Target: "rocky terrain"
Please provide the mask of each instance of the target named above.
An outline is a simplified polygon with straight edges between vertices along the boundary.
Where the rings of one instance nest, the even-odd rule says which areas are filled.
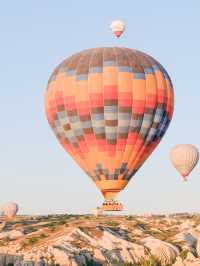
[[[159,266],[163,265],[186,266],[200,266],[200,215],[196,214],[176,214],[167,216],[163,215],[125,216],[105,216],[103,215],[96,217],[89,215],[69,215],[29,216],[19,216],[12,220],[4,220],[4,217],[0,218],[0,266],[18,266],[22,265],[26,266],[43,265],[77,266],[81,265],[96,266],[112,265],[117,266]]]

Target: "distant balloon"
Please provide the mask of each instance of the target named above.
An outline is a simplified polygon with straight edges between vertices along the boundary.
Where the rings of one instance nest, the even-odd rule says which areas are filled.
[[[121,36],[125,29],[125,23],[123,21],[119,20],[116,20],[111,23],[111,27],[112,31],[117,38],[119,38]]]
[[[3,211],[1,207],[0,210],[0,216],[3,216]]]
[[[1,210],[3,213],[3,215],[9,218],[13,218],[15,215],[16,217],[16,215],[18,211],[18,205],[16,203],[10,202],[8,203],[6,203],[1,209]]]
[[[93,211],[91,211],[93,215],[97,217],[98,216],[103,214],[103,212],[102,208],[98,207],[94,209],[91,210]]]
[[[190,144],[179,144],[172,149],[170,153],[170,158],[172,163],[177,170],[182,176],[184,179],[185,181],[186,179],[186,175],[187,177],[196,165],[199,159],[199,153],[198,149],[194,146]]]

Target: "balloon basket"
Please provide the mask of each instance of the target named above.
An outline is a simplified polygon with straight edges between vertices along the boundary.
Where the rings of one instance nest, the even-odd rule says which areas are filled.
[[[123,209],[123,205],[120,203],[116,201],[112,200],[106,200],[102,205],[103,212],[104,211],[122,211]]]
[[[185,182],[189,181],[187,179],[187,176],[183,176],[183,181]]]

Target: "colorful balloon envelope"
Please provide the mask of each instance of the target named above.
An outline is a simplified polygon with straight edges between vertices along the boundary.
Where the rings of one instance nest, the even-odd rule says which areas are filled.
[[[118,38],[122,35],[125,30],[125,23],[123,21],[119,20],[116,20],[111,23],[111,28],[114,35]]]
[[[114,200],[117,194],[126,187],[131,178],[143,164],[158,144],[165,133],[171,120],[173,111],[173,87],[169,76],[164,68],[153,58],[139,51],[127,48],[111,47],[89,49],[76,54],[66,59],[58,66],[50,77],[45,97],[45,108],[48,121],[56,136],[63,147],[91,178],[102,193],[106,200],[104,209],[111,210],[113,201],[113,210],[122,210],[122,206]]]
[[[191,172],[198,162],[199,158],[199,153],[198,149],[194,146],[190,144],[181,144],[177,145],[171,150],[170,155],[170,159],[173,165],[181,175],[185,181],[188,179],[186,178]]]

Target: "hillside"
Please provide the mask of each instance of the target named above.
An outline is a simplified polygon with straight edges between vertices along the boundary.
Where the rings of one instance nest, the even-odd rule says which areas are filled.
[[[87,265],[100,266],[105,265],[123,266],[128,265],[143,266],[151,266],[168,265],[181,266],[200,265],[200,215],[179,214],[167,216],[102,216],[96,217],[88,215],[60,215],[38,216],[19,216],[11,221],[5,221],[1,217],[0,224],[0,266],[9,265],[61,265],[72,266]]]

